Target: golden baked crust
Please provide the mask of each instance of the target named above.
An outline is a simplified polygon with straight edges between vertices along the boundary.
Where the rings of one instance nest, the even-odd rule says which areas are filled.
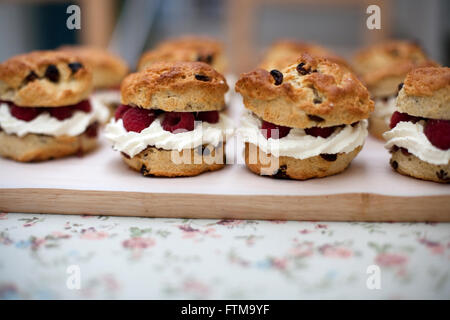
[[[149,147],[133,157],[130,158],[122,153],[122,156],[125,163],[133,169],[140,172],[145,176],[177,177],[198,175],[204,172],[218,170],[224,167],[226,162],[225,157],[225,144],[222,145],[214,149],[210,146],[206,146],[198,148],[185,150],[191,161],[191,163],[186,163],[176,164],[172,162],[172,152],[177,152],[180,158],[184,158],[182,152],[159,149],[155,147]],[[193,163],[195,155],[202,156],[201,163]],[[219,161],[215,161],[220,163],[214,163],[214,158],[215,159],[220,159]],[[205,148],[208,148],[209,152],[205,152]],[[205,160],[207,158],[210,160]]]
[[[398,110],[413,115],[428,118],[450,120],[450,68],[446,67],[429,67],[427,68],[418,68],[412,71],[406,76],[403,87],[400,91],[396,102]]]
[[[345,59],[333,53],[333,52],[326,48],[316,44],[303,42],[290,39],[282,39],[272,44],[269,48],[264,56],[262,61],[259,66],[261,68],[269,71],[273,69],[281,70],[290,65],[295,63],[302,53],[307,53],[314,56],[325,58],[341,66],[350,70],[350,66],[345,60]]]
[[[185,36],[179,38],[171,39],[163,42],[154,49],[144,53],[139,60],[138,65],[138,70],[142,70],[156,62],[198,61],[208,63],[217,71],[221,73],[224,73],[226,69],[226,64],[223,47],[220,42],[210,38],[194,36]]]
[[[28,162],[41,161],[60,158],[71,155],[78,155],[86,153],[96,148],[97,146],[97,138],[88,136],[86,133],[74,137],[66,136],[52,136],[33,134],[28,134],[23,137],[19,137],[16,135],[10,135],[0,130],[0,156],[1,156],[22,162]]]
[[[264,168],[268,169],[268,165],[261,164],[258,157],[256,157],[256,163],[250,163],[250,152],[262,153],[267,157],[271,157],[262,151],[257,146],[246,142],[245,147],[245,161],[248,168],[253,172],[260,175],[262,170],[264,174],[270,177],[289,179],[304,180],[314,178],[319,178],[337,174],[345,170],[350,164],[353,159],[359,152],[362,148],[362,146],[357,147],[356,149],[349,153],[340,153],[336,155],[336,158],[332,157],[327,160],[320,155],[301,160],[295,158],[283,156],[277,158],[273,156],[274,161],[278,161],[278,168],[275,169],[271,175],[267,175],[267,172],[263,170]]]
[[[68,52],[48,51],[36,51],[29,53],[15,56],[7,60],[0,64],[0,100],[11,101],[17,105],[34,107],[38,106],[53,107],[75,104],[87,98],[91,92],[92,86],[92,75],[91,71],[82,58]],[[71,69],[69,65],[74,66],[74,62],[77,68]]]
[[[129,70],[127,63],[120,57],[106,50],[101,48],[82,46],[62,46],[59,50],[73,53],[83,58],[84,61],[91,67],[93,75],[93,85],[94,89],[103,89],[118,86]]]
[[[225,107],[224,94],[228,91],[228,86],[224,77],[207,64],[202,62],[158,62],[139,72],[128,75],[121,84],[121,98],[123,104],[131,105],[149,109],[161,109],[165,111],[178,111],[182,112],[187,111],[197,111],[220,110]]]
[[[391,156],[390,163],[391,167],[400,174],[424,180],[432,181],[442,183],[450,183],[450,162],[445,165],[437,165],[431,164],[421,160],[412,154],[405,154],[399,149],[393,152]]]
[[[374,103],[370,100],[368,91],[355,76],[338,65],[322,58],[313,57],[308,54],[303,54],[297,62],[282,70],[283,75],[283,82],[279,85],[275,85],[274,79],[268,71],[260,69],[241,75],[236,84],[236,91],[241,93],[246,107],[264,120],[279,125],[301,128],[316,127],[325,127],[353,123],[367,118],[373,110]],[[300,74],[297,68],[302,63],[302,70],[306,70],[306,75]]]
[[[384,43],[373,45],[362,50],[355,55],[353,62],[354,69],[374,97],[379,97],[393,95],[397,92],[397,85],[401,83],[408,72],[416,67],[433,66],[438,65],[434,62],[430,61],[419,45],[406,41],[389,41]]]

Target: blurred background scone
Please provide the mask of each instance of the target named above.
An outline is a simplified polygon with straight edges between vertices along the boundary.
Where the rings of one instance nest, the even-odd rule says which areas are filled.
[[[408,74],[397,98],[397,111],[392,115],[391,124],[392,129],[383,135],[387,141],[386,146],[392,154],[390,162],[393,169],[401,174],[421,179],[444,183],[450,183],[450,68],[440,67],[417,68]]]
[[[95,148],[97,139],[97,128],[99,123],[106,121],[108,114],[107,108],[89,98],[92,88],[92,73],[82,58],[70,53],[55,51],[36,51],[31,53],[15,56],[0,64],[0,155],[19,161],[36,161],[57,158],[74,154],[82,154]]]
[[[93,76],[93,88],[94,90],[92,98],[97,99],[102,103],[106,105],[110,110],[112,116],[120,103],[120,84],[122,80],[128,72],[128,65],[122,58],[103,49],[94,47],[82,46],[64,46],[59,48],[59,50],[70,52],[82,58],[88,65],[91,68]]]
[[[290,39],[280,39],[282,40],[275,41],[267,50],[259,66],[261,68],[269,71],[273,69],[282,69],[296,62],[299,57],[304,53],[307,53],[314,56],[325,58],[333,62],[338,64],[342,67],[349,69],[349,66],[345,59],[337,55],[330,50],[322,46],[316,44],[303,42]]]
[[[224,73],[226,70],[226,61],[223,46],[219,41],[208,37],[192,36],[186,36],[167,40],[157,45],[154,49],[144,53],[139,60],[138,66],[138,70],[142,70],[156,62],[177,62],[182,61],[203,62],[208,64],[220,73]]]
[[[435,62],[429,60],[427,56],[420,46],[415,43],[407,41],[390,41],[368,47],[359,51],[355,56],[353,62],[354,69],[368,89],[375,103],[375,109],[369,120],[369,130],[371,134],[379,139],[383,139],[382,134],[389,129],[389,122],[392,114],[395,110],[395,100],[399,85],[402,83],[407,73],[416,67],[437,66]]]
[[[121,86],[122,105],[117,109],[115,118],[106,126],[105,137],[112,142],[114,149],[120,151],[126,164],[146,176],[162,176],[169,177],[198,175],[203,172],[217,170],[225,166],[225,140],[232,132],[232,121],[222,112],[225,107],[224,96],[228,89],[225,78],[205,62],[159,62],[139,72],[131,74],[125,78]]]
[[[236,85],[236,89],[243,97],[244,105],[248,109],[243,115],[239,129],[239,133],[245,143],[245,160],[248,168],[257,174],[302,180],[336,174],[345,170],[361,149],[367,135],[367,119],[373,108],[373,103],[370,99],[368,91],[353,74],[336,64],[323,58],[313,57],[304,53],[296,63],[284,69],[268,71],[261,69],[242,74]],[[270,165],[261,159],[261,155],[266,159],[271,158]],[[276,167],[271,165],[277,163]]]

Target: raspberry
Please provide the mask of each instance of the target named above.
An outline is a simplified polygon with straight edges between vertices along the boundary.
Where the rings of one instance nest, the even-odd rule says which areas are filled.
[[[173,133],[179,133],[185,131],[192,131],[194,128],[194,123],[195,119],[193,114],[189,112],[167,112],[162,123],[163,130],[169,131]],[[183,128],[185,130],[179,130]]]
[[[397,111],[393,113],[391,117],[390,126],[391,129],[395,127],[399,122],[411,122],[415,123],[420,120],[422,119],[419,117],[412,116],[406,113],[401,113]]]
[[[290,127],[280,126],[269,122],[263,121],[262,126],[262,133],[266,139],[272,138],[273,139],[279,139],[284,137],[288,135],[291,129]],[[275,134],[277,132],[271,131],[273,130],[278,130],[278,136],[277,138]],[[274,136],[271,135],[274,134]]]
[[[63,120],[71,117],[75,109],[71,106],[65,106],[63,107],[59,107],[49,108],[49,111],[50,115],[58,119],[59,120]]]
[[[334,132],[337,127],[338,126],[334,126],[332,127],[322,127],[324,128],[318,127],[306,128],[305,130],[306,134],[316,137],[321,136],[319,137],[325,138],[329,137]]]
[[[75,109],[88,113],[92,110],[91,105],[89,101],[90,100],[85,100],[73,106]]]
[[[127,105],[122,105],[122,104],[118,106],[115,112],[115,119],[116,121],[122,118],[125,112],[129,110],[131,107]]]
[[[29,107],[21,107],[14,105],[12,105],[11,110],[11,114],[16,118],[27,122],[31,121],[37,117],[41,111],[37,109],[39,108]]]
[[[219,120],[219,112],[217,111],[207,111],[205,112],[198,112],[197,115],[197,119],[199,120],[208,122],[213,124],[218,122]]]
[[[425,126],[424,133],[427,137],[430,142],[436,147],[443,150],[447,150],[450,149],[450,120],[439,120],[431,119],[427,121]]]
[[[130,108],[124,113],[122,118],[124,127],[128,131],[140,132],[151,125],[151,124],[155,119],[155,115],[153,111],[139,108]]]

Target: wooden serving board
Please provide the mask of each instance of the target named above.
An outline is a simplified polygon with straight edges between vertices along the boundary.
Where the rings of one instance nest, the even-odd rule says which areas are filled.
[[[116,215],[130,216],[203,218],[270,219],[348,221],[450,221],[450,186],[405,177],[392,171],[389,165],[389,155],[381,142],[369,137],[363,149],[345,172],[336,176],[305,181],[280,180],[258,176],[248,171],[242,162],[242,145],[236,146],[235,141],[227,144],[227,159],[235,159],[238,164],[228,165],[222,170],[188,178],[146,178],[128,168],[122,161],[118,152],[113,151],[101,136],[102,143],[98,150],[81,158],[74,157],[39,163],[20,163],[0,158],[0,211],[16,212]],[[242,107],[239,98],[234,97],[231,110],[232,115],[237,121]]]

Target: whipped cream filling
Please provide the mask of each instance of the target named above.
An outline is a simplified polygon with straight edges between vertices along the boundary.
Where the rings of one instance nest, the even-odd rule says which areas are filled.
[[[388,98],[388,100],[378,98],[374,100],[375,107],[372,115],[378,118],[382,118],[387,125],[389,125],[392,114],[396,111],[396,96],[393,96]]]
[[[310,136],[303,129],[297,128],[292,128],[287,136],[280,139],[265,138],[261,132],[262,121],[249,111],[246,110],[243,115],[238,133],[244,141],[256,145],[266,153],[270,153],[276,156],[287,156],[299,159],[304,159],[324,154],[328,154],[349,153],[359,146],[363,145],[368,133],[367,127],[368,123],[366,119],[359,122],[355,126],[349,125],[336,129],[333,134],[326,138]]]
[[[449,163],[450,159],[450,150],[444,150],[434,147],[424,133],[424,129],[425,121],[423,120],[416,123],[402,121],[398,123],[394,128],[389,131],[384,133],[383,136],[387,141],[385,145],[385,149],[391,149],[394,145],[398,147],[402,147],[406,149],[411,153],[421,160],[436,165],[444,165]]]
[[[93,93],[92,92],[91,98],[99,101],[102,103],[107,105],[112,103],[119,104],[120,104],[121,97],[120,94],[120,90],[108,89],[104,89],[102,90],[98,90]]]
[[[105,106],[95,99],[90,99],[91,106],[92,110],[88,113],[79,110],[75,111],[71,117],[63,120],[58,120],[57,118],[53,117],[47,112],[43,112],[34,119],[28,122],[15,118],[11,113],[8,104],[4,103],[0,103],[0,127],[8,134],[15,134],[21,138],[27,134],[40,134],[52,136],[60,136],[64,135],[71,136],[77,136],[83,133],[89,125],[97,121],[101,123],[107,121],[109,115],[109,111]]]
[[[175,133],[170,132],[163,129],[161,124],[164,117],[164,113],[155,119],[150,126],[140,132],[129,132],[124,128],[122,118],[117,121],[113,118],[108,124],[105,129],[105,137],[112,143],[115,150],[123,152],[129,156],[132,157],[139,153],[143,150],[150,146],[167,150],[175,150],[180,151],[184,149],[191,149],[203,145],[211,145],[215,147],[232,135],[234,131],[232,121],[225,115],[220,112],[219,121],[220,122],[213,124],[196,120],[194,130],[185,132]]]

